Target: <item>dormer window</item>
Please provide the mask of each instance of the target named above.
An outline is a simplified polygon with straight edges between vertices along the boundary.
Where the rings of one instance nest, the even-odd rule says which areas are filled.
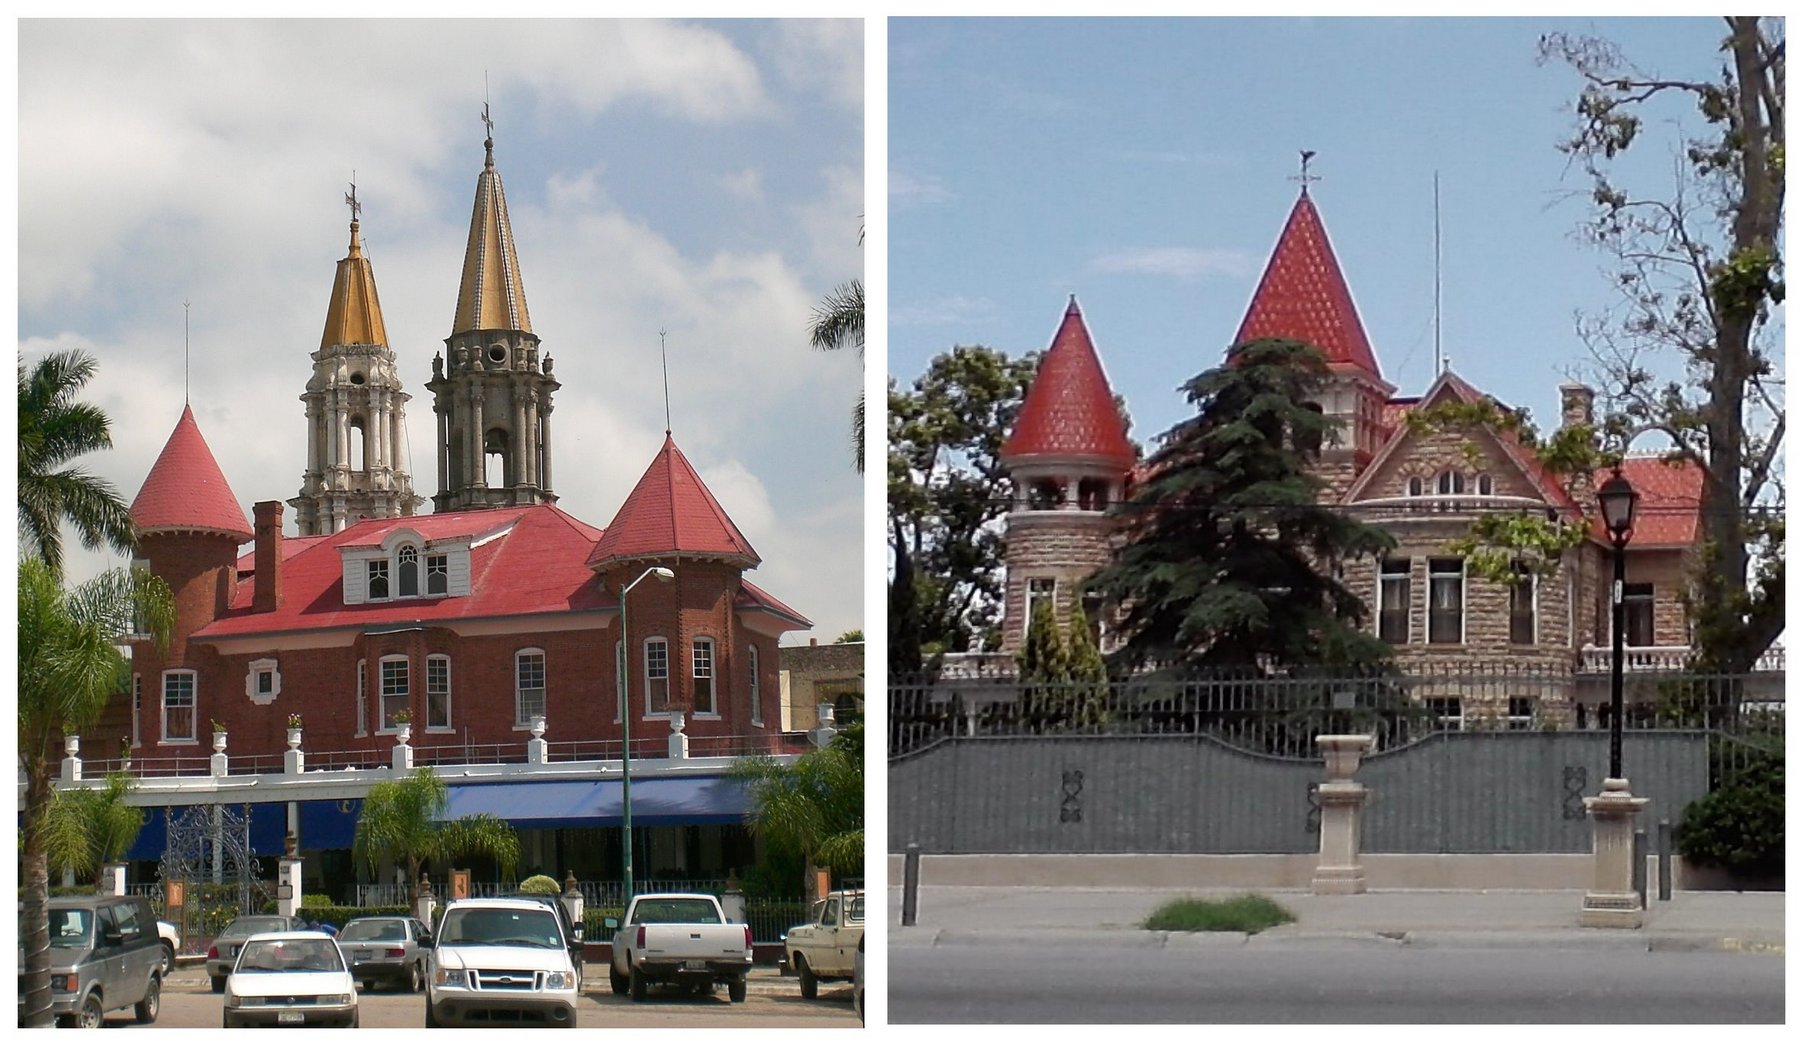
[[[1420,497],[1424,495],[1425,486],[1423,477],[1419,476],[1412,476],[1407,480],[1406,493],[1408,497]]]
[[[448,593],[448,555],[443,554],[427,555],[426,561],[427,577],[427,595],[442,595]]]
[[[397,554],[398,564],[398,597],[413,597],[418,595],[419,586],[418,579],[418,549],[411,545],[402,545]]]
[[[1465,491],[1465,477],[1461,472],[1453,471],[1444,471],[1437,476],[1437,494],[1442,495],[1462,495]]]
[[[1494,485],[1492,476],[1487,474],[1480,474],[1476,480],[1476,486],[1478,495],[1485,496],[1492,496],[1494,493]]]
[[[465,596],[470,593],[471,550],[481,540],[455,536],[433,544],[426,543],[415,530],[401,529],[391,532],[381,544],[342,548],[344,604],[351,605],[400,599]]]
[[[389,563],[385,560],[376,560],[367,562],[367,591],[369,600],[385,599],[389,597]]]

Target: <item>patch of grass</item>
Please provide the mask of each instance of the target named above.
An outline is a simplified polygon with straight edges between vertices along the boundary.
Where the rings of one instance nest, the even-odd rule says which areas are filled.
[[[1160,931],[1219,931],[1256,933],[1271,927],[1295,921],[1294,914],[1264,895],[1250,894],[1222,900],[1187,898],[1171,901],[1158,908],[1143,924],[1145,929]]]

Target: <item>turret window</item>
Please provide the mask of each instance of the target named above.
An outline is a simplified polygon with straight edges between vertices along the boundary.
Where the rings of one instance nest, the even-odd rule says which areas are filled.
[[[545,653],[539,648],[521,650],[516,656],[516,675],[517,679],[515,727],[528,727],[534,717],[547,716]]]
[[[1108,492],[1106,480],[1097,478],[1083,478],[1078,484],[1078,506],[1085,511],[1104,511],[1107,506]]]
[[[1031,482],[1028,492],[1028,507],[1033,510],[1053,510],[1061,507],[1065,499],[1065,492],[1061,482],[1047,479]]]
[[[383,657],[380,663],[381,685],[381,732],[395,732],[401,724],[397,716],[410,708],[410,678],[409,661],[405,656]]]
[[[750,723],[758,728],[763,725],[763,718],[760,694],[759,652],[754,644],[747,647],[749,671]]]
[[[645,677],[645,715],[666,715],[670,709],[668,648],[665,638],[656,637],[646,640],[644,645]]]
[[[696,715],[717,715],[714,686],[714,642],[709,638],[697,638],[693,643],[692,652],[693,690],[693,710]]]
[[[170,670],[163,674],[162,742],[196,742],[196,673],[191,670]]]

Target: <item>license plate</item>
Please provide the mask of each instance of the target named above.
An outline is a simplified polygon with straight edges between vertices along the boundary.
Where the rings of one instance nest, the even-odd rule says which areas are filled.
[[[703,960],[687,960],[684,965],[686,970],[693,971],[702,971],[707,970],[707,962]]]
[[[291,1023],[304,1023],[304,1016],[303,1012],[295,1011],[280,1011],[278,1014],[278,1023],[286,1024]]]
[[[354,958],[358,961],[366,961],[372,958],[372,951],[368,950],[356,950]]]

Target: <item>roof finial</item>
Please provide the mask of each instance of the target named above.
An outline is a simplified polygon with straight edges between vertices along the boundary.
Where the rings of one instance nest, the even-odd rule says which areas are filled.
[[[494,142],[492,137],[494,124],[489,111],[489,105],[484,99],[484,104],[481,119],[486,129],[486,138],[484,142],[486,153],[486,166],[493,167],[493,152]]]
[[[1301,164],[1300,174],[1292,179],[1300,182],[1302,186],[1302,196],[1307,194],[1309,184],[1323,178],[1309,173],[1310,160],[1316,155],[1316,150],[1304,150],[1300,150]]]
[[[345,196],[345,201],[352,211],[353,223],[359,222],[361,206],[356,196],[355,170],[353,170],[352,178],[349,184],[350,191]]]
[[[665,437],[672,437],[672,423],[670,417],[668,377],[666,350],[666,330],[659,330],[659,338],[661,342],[661,348],[663,379],[665,398]]]
[[[184,406],[190,404],[189,391],[189,317],[190,301],[184,298],[183,304],[184,308]]]

